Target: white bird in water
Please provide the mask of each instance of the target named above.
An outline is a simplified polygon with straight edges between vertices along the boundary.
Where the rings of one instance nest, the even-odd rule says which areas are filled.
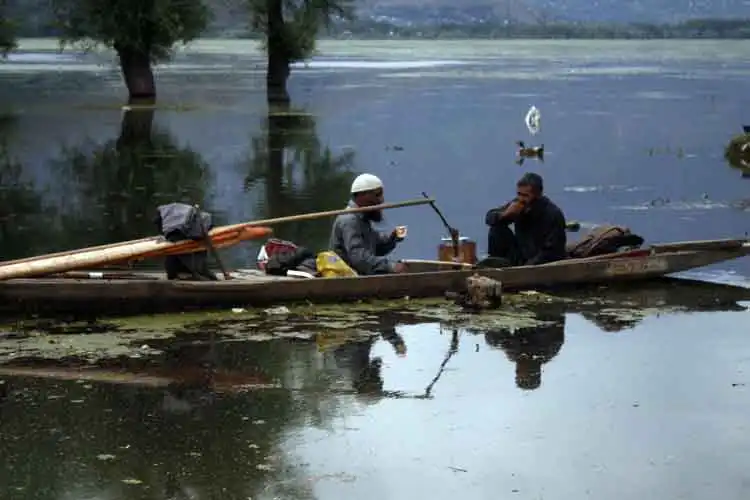
[[[529,131],[532,135],[536,135],[539,131],[541,126],[541,113],[536,107],[532,105],[528,111],[525,117],[525,122],[527,127]]]

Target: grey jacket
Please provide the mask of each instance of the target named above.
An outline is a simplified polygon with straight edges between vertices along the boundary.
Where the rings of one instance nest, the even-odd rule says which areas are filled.
[[[367,275],[392,273],[394,264],[386,256],[396,247],[398,240],[391,234],[375,230],[370,221],[366,217],[366,213],[361,212],[338,215],[334,222],[330,239],[329,248],[334,251],[353,269],[360,275]],[[357,207],[351,200],[347,206],[351,207]]]

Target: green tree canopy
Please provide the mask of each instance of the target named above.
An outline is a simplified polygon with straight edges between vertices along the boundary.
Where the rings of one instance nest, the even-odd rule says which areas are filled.
[[[125,80],[131,97],[153,97],[156,93],[150,64],[168,59],[172,56],[175,44],[188,42],[198,37],[206,27],[210,18],[210,12],[203,0],[52,0],[55,16],[62,32],[61,41],[62,46],[77,44],[87,48],[100,44],[117,51]]]
[[[252,31],[262,34],[267,55],[267,94],[269,102],[289,102],[287,84],[291,64],[308,58],[314,53],[317,34],[322,27],[327,27],[334,18],[348,19],[352,17],[352,0],[247,0],[250,17],[250,27]]]

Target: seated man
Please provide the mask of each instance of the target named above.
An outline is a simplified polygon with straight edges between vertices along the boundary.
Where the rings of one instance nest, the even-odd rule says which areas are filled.
[[[517,183],[517,197],[512,201],[499,208],[489,210],[486,215],[486,223],[489,227],[488,248],[489,258],[482,264],[494,267],[530,265],[542,264],[564,259],[566,255],[566,224],[564,214],[553,202],[543,195],[543,180],[537,173],[526,173]],[[508,226],[510,223],[514,223],[515,235]]]
[[[392,262],[386,257],[402,239],[398,235],[396,230],[390,233],[379,232],[372,227],[372,223],[382,221],[383,216],[382,211],[371,211],[367,212],[347,213],[337,216],[333,225],[329,246],[343,260],[360,275],[367,275],[405,272],[406,264]],[[361,174],[353,182],[351,188],[351,200],[347,206],[352,207],[361,207],[378,205],[383,203],[383,184],[379,178],[370,174]]]

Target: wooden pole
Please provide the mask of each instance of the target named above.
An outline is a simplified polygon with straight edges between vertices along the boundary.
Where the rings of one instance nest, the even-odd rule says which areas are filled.
[[[220,226],[209,231],[210,236],[230,230],[236,230],[251,226],[260,226],[320,218],[338,215],[349,212],[362,212],[425,204],[434,201],[433,199],[425,200],[418,199],[401,202],[384,204],[368,207],[349,208],[329,211],[304,214],[269,219],[261,221],[254,221],[225,226]],[[7,261],[0,261],[0,268],[7,265],[31,262],[37,260],[72,255],[84,252],[103,250],[152,241],[164,241],[163,236],[152,236],[139,239],[70,250]]]
[[[235,230],[252,226],[270,226],[283,223],[311,220],[328,217],[341,215],[347,213],[356,213],[374,211],[433,203],[435,199],[429,198],[427,199],[417,199],[400,202],[388,203],[366,207],[347,208],[313,213],[293,215],[243,223],[236,224],[213,229],[209,234],[229,230]]]

